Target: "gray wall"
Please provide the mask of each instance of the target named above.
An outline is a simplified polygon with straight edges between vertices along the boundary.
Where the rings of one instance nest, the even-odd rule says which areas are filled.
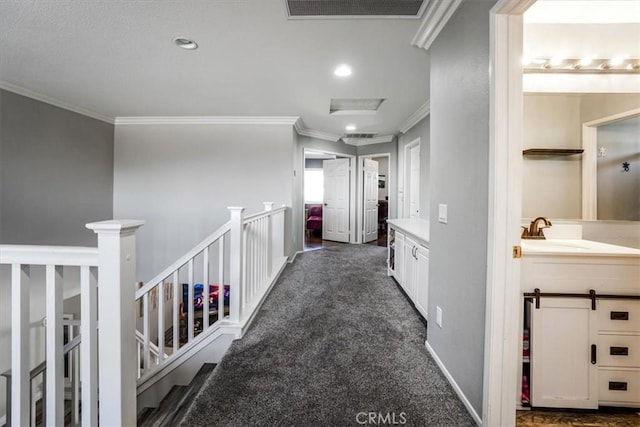
[[[147,222],[138,233],[138,280],[147,281],[230,219],[227,206],[243,206],[248,214],[264,211],[264,201],[275,202],[275,206],[292,206],[292,169],[294,133],[290,125],[128,125],[116,126],[115,136],[114,207],[115,217],[143,219]],[[292,248],[289,240],[285,245],[287,252]]]
[[[403,168],[404,156],[404,147],[419,137],[420,139],[420,218],[429,219],[430,197],[431,197],[430,186],[430,122],[431,118],[428,116],[415,125],[402,136],[398,149],[398,174],[407,175]],[[409,218],[408,213],[402,216]],[[398,203],[403,203],[400,199]]]
[[[85,228],[85,223],[113,218],[113,145],[114,129],[113,125],[10,92],[0,90],[0,244],[35,244],[96,246],[96,238],[93,232]]]
[[[597,157],[597,211],[598,219],[615,220],[640,221],[640,116],[630,119],[598,127],[598,147],[606,149],[606,157]],[[623,162],[629,162],[629,171],[625,172],[623,168]]]
[[[431,129],[430,148],[431,212],[437,212],[439,203],[448,204],[448,225],[438,223],[436,214],[430,217],[431,239],[429,286],[429,320],[428,341],[478,414],[482,416],[482,406],[487,243],[488,201],[489,111],[489,13],[494,1],[463,2],[430,48],[431,80]],[[437,327],[434,321],[437,305],[443,309],[443,328]]]

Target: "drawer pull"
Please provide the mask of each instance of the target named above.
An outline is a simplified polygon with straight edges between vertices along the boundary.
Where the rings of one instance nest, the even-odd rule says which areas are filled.
[[[627,391],[627,382],[622,382],[610,381],[609,384],[609,390],[620,391]]]
[[[610,319],[613,320],[629,320],[629,313],[626,311],[611,311],[610,314]]]
[[[612,347],[614,346],[610,347],[610,355],[615,356],[627,356],[629,355],[629,351],[628,347]]]

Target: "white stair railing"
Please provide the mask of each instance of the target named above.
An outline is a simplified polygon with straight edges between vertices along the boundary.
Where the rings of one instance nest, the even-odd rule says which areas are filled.
[[[251,316],[265,295],[274,278],[286,261],[284,254],[284,223],[286,207],[273,210],[273,203],[266,202],[264,212],[246,217],[242,215],[244,208],[229,207],[231,219],[220,228],[151,280],[138,289],[135,294],[138,311],[138,349],[139,353],[138,378],[144,378],[153,374],[156,370],[190,349],[202,337],[224,325],[241,327]]]
[[[16,245],[0,245],[0,264],[9,265],[11,272],[11,370],[10,405],[7,409],[7,417],[12,427],[30,425],[32,397],[31,387],[30,308],[31,285],[38,285],[38,274],[43,268],[46,308],[45,359],[43,417],[45,424],[55,426],[64,425],[64,397],[65,391],[63,329],[63,288],[79,289],[81,314],[80,333],[82,338],[79,348],[70,351],[79,356],[80,399],[74,399],[74,414],[81,409],[80,419],[82,426],[97,426],[99,418],[102,425],[135,425],[136,415],[135,365],[135,347],[131,338],[136,331],[132,313],[135,278],[135,232],[144,222],[131,220],[113,221],[86,224],[98,235],[98,248],[82,247]],[[98,388],[100,388],[100,403],[98,416]],[[98,321],[103,325],[102,332],[98,331]]]
[[[264,300],[286,262],[284,247],[286,206],[273,210],[273,203],[265,203],[265,212],[243,217],[244,208],[230,208],[230,221],[150,281],[136,290],[135,257],[135,233],[144,222],[135,220],[114,220],[87,224],[98,236],[98,248],[44,246],[0,245],[0,264],[11,265],[12,340],[11,347],[11,397],[10,418],[12,426],[29,425],[30,421],[30,282],[32,266],[44,266],[46,293],[46,391],[44,419],[47,425],[64,425],[64,348],[62,335],[64,270],[71,268],[79,269],[81,316],[79,353],[80,357],[81,421],[82,426],[113,425],[136,425],[136,379],[146,376],[196,345],[199,339],[223,326],[238,337]]]

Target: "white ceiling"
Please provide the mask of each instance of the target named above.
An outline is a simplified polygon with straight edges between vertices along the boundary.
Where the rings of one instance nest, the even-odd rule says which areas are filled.
[[[417,19],[287,19],[284,0],[174,0],[154,1],[0,0],[0,87],[20,87],[73,106],[110,118],[134,116],[301,116],[307,128],[342,135],[348,123],[356,124],[358,132],[396,133],[402,123],[428,99],[428,55],[425,50],[409,45],[421,22]],[[377,114],[365,116],[328,116],[330,98],[386,98]],[[194,38],[200,46],[198,50],[186,51],[173,46],[172,39],[178,36]],[[345,79],[335,78],[332,70],[340,63],[349,63],[354,75]]]

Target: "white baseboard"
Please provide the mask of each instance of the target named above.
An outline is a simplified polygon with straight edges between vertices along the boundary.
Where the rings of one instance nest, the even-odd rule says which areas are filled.
[[[461,400],[472,417],[478,426],[482,426],[482,420],[469,401],[463,392],[436,353],[427,341],[425,341],[425,346],[430,354],[433,358],[451,385],[458,396]]]
[[[5,425],[6,423],[6,415],[5,415],[1,417],[0,418],[0,425]]]
[[[287,261],[289,264],[293,263],[293,262],[298,254],[302,254],[304,252],[302,251],[296,251],[293,255],[291,259]]]

